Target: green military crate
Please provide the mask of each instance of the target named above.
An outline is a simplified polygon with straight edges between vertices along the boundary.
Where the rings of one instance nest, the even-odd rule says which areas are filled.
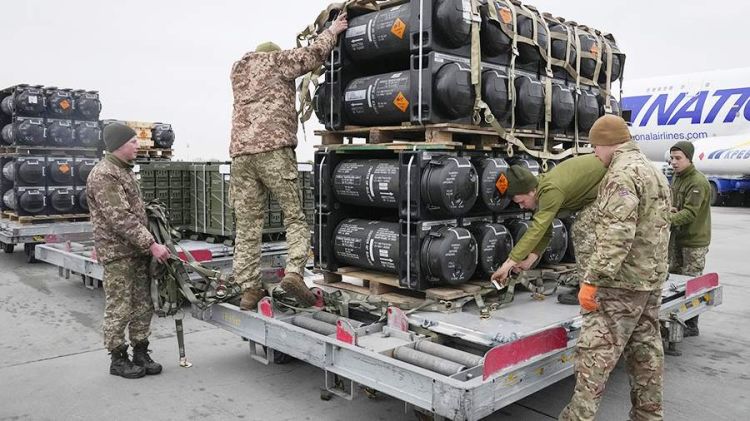
[[[141,188],[141,194],[144,201],[146,203],[155,199],[156,197],[156,192],[154,188]]]
[[[173,209],[168,212],[170,222],[173,228],[177,228],[183,226],[184,224],[184,212],[181,210],[175,210]]]
[[[171,184],[169,178],[156,178],[154,184],[157,189],[169,189]]]

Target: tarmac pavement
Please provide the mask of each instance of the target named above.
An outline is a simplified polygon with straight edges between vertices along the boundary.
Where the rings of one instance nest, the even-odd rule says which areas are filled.
[[[404,403],[384,395],[369,399],[363,392],[352,402],[337,397],[322,401],[323,371],[298,361],[283,365],[265,366],[251,359],[246,342],[234,335],[185,315],[187,353],[194,366],[188,369],[179,367],[173,320],[154,318],[151,341],[152,357],[165,366],[163,374],[130,381],[108,374],[109,358],[102,344],[103,291],[86,289],[80,279],[59,278],[57,269],[44,263],[26,264],[20,245],[14,254],[0,255],[0,420],[128,420],[133,419],[174,420],[414,420],[413,412],[404,410]],[[665,418],[669,420],[746,420],[750,411],[750,286],[750,208],[713,208],[713,239],[707,261],[706,272],[717,271],[724,288],[724,304],[700,317],[701,336],[684,340],[681,357],[666,357]],[[488,420],[554,420],[570,398],[574,383],[572,376],[492,415]],[[626,420],[630,406],[628,378],[621,363],[608,383],[598,420]]]

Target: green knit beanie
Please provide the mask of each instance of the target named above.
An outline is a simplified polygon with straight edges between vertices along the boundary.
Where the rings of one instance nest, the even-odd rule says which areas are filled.
[[[525,167],[518,165],[512,165],[507,173],[508,186],[505,193],[506,196],[511,197],[516,195],[528,193],[536,188],[538,184],[538,181],[535,175]]]
[[[272,42],[265,42],[258,45],[255,51],[255,52],[270,53],[268,52],[280,51],[281,49],[278,45]]]
[[[108,152],[113,152],[122,146],[136,136],[136,132],[131,128],[121,123],[111,123],[105,127],[103,131],[104,143]]]
[[[683,152],[688,159],[692,162],[694,153],[694,146],[691,142],[685,141],[679,141],[670,148],[670,152],[672,151],[679,150]]]

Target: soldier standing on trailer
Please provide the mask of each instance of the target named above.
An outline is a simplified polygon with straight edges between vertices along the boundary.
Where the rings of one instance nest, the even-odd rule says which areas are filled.
[[[694,152],[694,147],[692,143],[685,141],[680,141],[670,148],[670,163],[675,172],[672,181],[672,193],[673,207],[670,220],[672,225],[672,230],[670,244],[670,272],[690,276],[698,276],[702,274],[705,266],[705,260],[711,238],[711,212],[710,205],[711,187],[706,177],[694,167],[692,160]],[[685,333],[686,337],[699,336],[698,321],[698,315],[687,320]]]
[[[519,165],[512,165],[507,175],[507,188],[504,193],[523,209],[535,211],[531,225],[519,242],[514,246],[508,258],[492,275],[492,280],[504,285],[511,269],[515,271],[527,270],[532,267],[547,247],[552,233],[552,224],[555,217],[564,218],[574,212],[578,212],[571,234],[574,244],[577,266],[577,278],[583,275],[583,266],[593,252],[593,239],[592,230],[594,209],[590,204],[595,200],[600,182],[607,170],[595,155],[583,155],[566,160],[555,167],[549,172],[536,177],[526,168]],[[578,279],[569,281],[569,285],[577,288],[574,292],[560,295],[558,299],[561,303],[578,305],[577,291]]]
[[[572,400],[559,416],[560,420],[594,420],[610,373],[624,352],[631,388],[631,420],[663,420],[663,366],[664,356],[660,331],[659,312],[661,302],[662,286],[668,275],[669,212],[671,204],[671,193],[666,179],[651,163],[632,140],[626,122],[619,116],[605,115],[597,120],[590,130],[589,137],[598,158],[609,168],[600,185],[597,199],[593,205],[595,211],[595,247],[582,281],[579,297],[583,316],[583,322],[576,348],[575,363],[576,383]]]
[[[335,45],[337,36],[348,28],[346,14],[342,13],[307,47],[282,51],[275,43],[267,42],[259,45],[254,52],[247,53],[232,66],[231,79],[234,97],[230,154],[232,158],[230,194],[236,217],[236,240],[233,268],[234,276],[243,292],[239,307],[244,310],[254,309],[265,294],[261,282],[260,262],[262,233],[269,190],[278,201],[284,214],[288,254],[286,272],[281,284],[284,291],[304,306],[314,305],[315,297],[303,281],[303,270],[309,257],[310,233],[304,214],[297,182],[298,172],[295,150],[297,143],[297,115],[295,105],[295,79],[321,66]]]
[[[108,154],[92,170],[87,180],[87,195],[93,227],[96,255],[104,270],[105,311],[103,325],[105,346],[111,355],[110,374],[128,378],[138,378],[148,374],[160,374],[162,366],[152,360],[148,350],[151,320],[154,309],[150,294],[149,265],[152,257],[162,263],[166,262],[170,254],[166,246],[156,243],[147,226],[148,222],[138,183],[132,170],[138,149],[138,141],[134,130],[120,123],[114,123],[104,127],[104,141]],[[133,359],[129,359],[125,337],[126,328],[133,348]]]

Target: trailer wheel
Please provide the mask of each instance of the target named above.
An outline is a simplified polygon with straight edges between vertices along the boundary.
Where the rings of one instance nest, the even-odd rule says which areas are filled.
[[[8,254],[10,254],[14,252],[15,245],[13,244],[6,243],[2,243],[2,247],[4,252]]]
[[[35,248],[36,244],[34,243],[25,243],[24,246],[24,250],[26,258],[26,262],[30,264],[36,263],[37,261],[35,257]]]
[[[274,364],[280,364],[278,365],[286,364],[292,361],[294,358],[288,355],[275,350],[274,351]]]
[[[719,206],[723,204],[724,200],[722,196],[718,193],[718,189],[715,183],[714,182],[710,182],[710,206]]]

